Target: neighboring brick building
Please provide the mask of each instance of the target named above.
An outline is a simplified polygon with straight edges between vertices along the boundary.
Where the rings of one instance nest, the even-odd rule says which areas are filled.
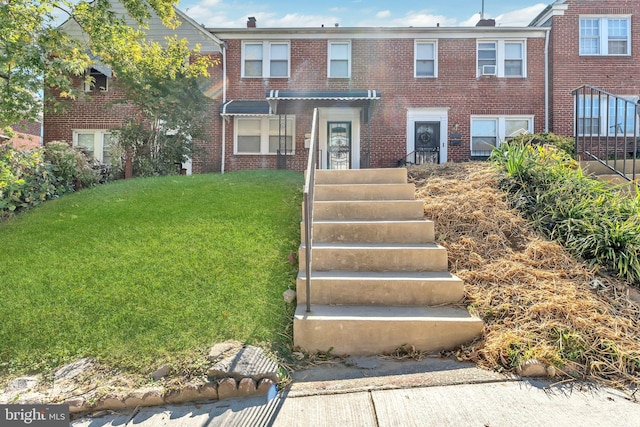
[[[211,95],[210,140],[197,142],[204,150],[193,161],[194,172],[284,167],[303,171],[308,155],[304,142],[309,138],[313,108],[319,107],[320,164],[324,168],[393,167],[403,161],[460,161],[486,157],[493,147],[510,136],[525,132],[551,131],[572,137],[574,130],[574,100],[570,91],[585,83],[598,86],[619,95],[637,98],[640,44],[639,18],[640,4],[637,0],[565,0],[552,3],[527,27],[495,27],[490,20],[475,27],[389,28],[260,28],[251,17],[246,28],[208,29],[218,43],[223,64],[216,71]],[[105,112],[101,99],[118,95],[102,93],[81,102],[69,115],[45,118],[45,143],[54,139],[72,140],[82,128],[107,131],[128,111]]]

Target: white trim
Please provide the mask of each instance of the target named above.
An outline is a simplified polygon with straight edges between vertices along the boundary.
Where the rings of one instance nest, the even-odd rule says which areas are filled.
[[[78,136],[82,134],[83,135],[93,135],[93,159],[103,163],[104,145],[104,137],[112,134],[112,130],[108,129],[72,129],[72,145],[75,149],[79,147],[78,142]]]
[[[483,75],[494,75],[503,78],[527,78],[527,39],[476,39],[476,77],[479,77]],[[506,44],[511,44],[520,44],[522,48],[522,56],[520,60],[522,61],[522,75],[505,75],[506,48]],[[479,45],[482,43],[495,43],[496,49],[496,55],[495,74],[487,73],[484,72],[484,67],[489,64],[484,64],[481,70],[478,66],[479,58]]]
[[[352,55],[351,40],[331,40],[327,42],[327,77],[332,79],[351,78],[352,59]],[[347,76],[332,76],[331,73],[332,50],[332,45],[347,45]],[[345,60],[342,58],[338,58],[337,60]]]
[[[473,143],[474,131],[473,124],[475,120],[492,120],[496,122],[496,147],[500,146],[510,135],[506,135],[506,126],[505,124],[507,120],[528,120],[528,129],[523,129],[529,133],[533,133],[535,128],[534,115],[470,115],[470,132],[469,147],[471,156],[484,156],[483,154],[473,153]],[[488,136],[487,134],[482,136]]]
[[[607,57],[630,57],[632,54],[632,15],[626,14],[599,15],[585,14],[578,17],[578,50],[579,56],[589,57],[594,56],[598,57],[602,56]],[[627,44],[627,54],[612,54],[608,53],[608,20],[626,20],[628,25]],[[591,53],[582,53],[582,38],[581,31],[583,19],[599,20],[599,33],[598,37],[599,47],[599,53],[595,54]]]
[[[406,137],[406,156],[415,150],[415,133],[414,135],[415,122],[425,121],[440,122],[440,138],[439,163],[446,163],[448,160],[448,115],[449,107],[426,107],[422,108],[407,108]]]
[[[279,116],[275,115],[267,116],[244,116],[234,117],[233,147],[234,155],[242,156],[249,155],[261,155],[274,156],[278,154],[274,152],[269,152],[270,122],[272,120],[279,120]],[[238,122],[241,120],[254,120],[260,122],[260,152],[238,152]],[[287,135],[291,137],[292,143],[291,151],[286,154],[295,154],[296,146],[296,135],[295,131],[296,121],[294,115],[287,115],[286,120],[291,120],[291,127],[287,129]]]
[[[352,125],[351,146],[351,169],[360,169],[361,124],[360,121],[362,108],[340,108],[318,108],[319,116],[318,122],[319,126],[318,130],[320,157],[320,169],[327,169],[327,122],[334,121],[351,121]]]
[[[241,78],[270,78],[275,79],[284,78],[289,78],[291,74],[291,42],[288,40],[279,40],[275,41],[269,40],[251,40],[247,41],[243,41],[241,47]],[[262,45],[262,71],[260,76],[247,76],[245,70],[245,47],[247,44],[254,45]],[[271,54],[271,45],[287,45],[287,72],[286,76],[270,76]]]
[[[414,78],[438,78],[438,39],[416,39],[414,42]],[[434,75],[430,76],[421,76],[417,75],[417,63],[418,59],[417,54],[419,44],[432,44],[434,48],[434,59],[433,57],[434,65]]]

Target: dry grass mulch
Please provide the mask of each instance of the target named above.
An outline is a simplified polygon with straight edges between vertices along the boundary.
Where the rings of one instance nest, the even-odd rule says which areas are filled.
[[[410,167],[408,179],[416,184],[417,197],[423,199],[426,218],[435,221],[437,242],[448,249],[450,271],[465,280],[465,293],[470,309],[485,321],[484,339],[463,349],[460,356],[497,371],[511,371],[526,360],[535,360],[555,367],[556,371],[568,378],[596,380],[611,386],[636,388],[640,383],[640,306],[628,296],[636,292],[625,283],[603,275],[572,257],[558,244],[541,237],[528,222],[509,206],[507,196],[499,188],[500,176],[490,163],[468,163]]]

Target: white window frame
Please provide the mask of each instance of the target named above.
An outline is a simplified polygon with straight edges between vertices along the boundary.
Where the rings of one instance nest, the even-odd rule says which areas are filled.
[[[579,56],[631,56],[632,48],[631,44],[632,40],[631,15],[580,15],[579,20]],[[609,27],[610,21],[619,21],[617,20],[626,21],[627,27],[626,41],[627,45],[627,52],[621,54],[613,53],[609,53],[609,48],[608,44],[611,39],[609,35]],[[585,36],[584,38],[582,34],[583,25],[585,20],[590,20],[597,21],[599,25],[597,35]],[[594,52],[584,53],[583,39],[589,38],[597,40],[598,52]]]
[[[289,41],[242,41],[241,66],[241,74],[242,78],[289,78],[291,73],[291,47]],[[262,45],[262,71],[260,76],[247,76],[245,68],[246,61],[245,57],[247,45]],[[278,75],[274,76],[271,75],[271,64],[272,62],[271,53],[273,45],[286,45],[287,51],[287,72],[285,76]]]
[[[438,45],[437,40],[414,40],[414,78],[438,78]],[[426,61],[424,60],[433,61],[434,65],[434,71],[433,75],[418,75],[418,61]],[[418,58],[418,45],[433,45],[433,58]]]
[[[487,121],[492,120],[496,122],[496,148],[498,147],[510,137],[515,136],[516,135],[506,135],[506,122],[510,120],[526,120],[528,123],[528,129],[522,129],[528,133],[534,133],[534,115],[472,115],[470,119],[470,148],[471,156],[480,157],[487,156],[486,152],[475,152],[473,151],[474,125],[474,121],[483,120]]]
[[[80,149],[79,140],[79,135],[93,135],[93,152],[92,159],[104,164],[104,142],[105,136],[111,136],[112,132],[109,130],[83,129],[72,130],[72,147]]]
[[[581,99],[585,96],[580,94],[577,122],[579,136],[587,136],[591,135],[598,136],[612,136],[616,135],[615,123],[612,122],[616,119],[615,114],[614,103],[623,99],[637,103],[640,96],[636,95],[618,95],[618,98],[610,96],[605,110],[600,106],[601,101],[607,102],[607,96],[593,96],[594,106],[593,110],[589,105],[588,111],[589,115],[579,114],[581,108],[586,105]],[[616,134],[621,137],[628,136],[634,136],[634,134],[640,134],[640,120],[635,120],[637,130],[627,128],[628,123],[626,123],[623,129]],[[584,133],[580,128],[585,118],[589,121],[596,121],[598,128],[598,132],[591,132]],[[627,111],[627,120],[631,120],[632,124],[636,108],[634,106],[633,112]],[[624,121],[624,111],[622,108],[618,117],[618,121]],[[625,103],[626,107],[631,109],[631,104]],[[586,97],[591,98],[588,94]]]
[[[275,115],[269,116],[236,116],[234,119],[234,155],[277,155],[277,152],[269,152],[270,132],[270,122],[274,120],[279,121],[279,116]],[[260,122],[260,150],[257,152],[238,152],[238,140],[240,124],[238,124],[244,120],[254,120]],[[292,144],[290,150],[286,153],[291,155],[295,154],[296,139],[295,126],[296,121],[294,115],[287,115],[285,119],[291,122],[287,124],[287,135],[291,138]]]
[[[328,42],[327,51],[327,74],[328,78],[351,78],[352,51],[351,44],[351,40],[333,40]],[[344,61],[344,58],[332,58],[332,49],[334,45],[347,45],[347,75],[334,76],[331,72],[331,67],[332,61]]]
[[[483,70],[479,67],[480,56],[479,58],[480,44],[483,43],[495,43],[496,49],[496,55],[495,74],[497,77],[512,78],[527,78],[527,46],[526,39],[476,39],[476,76],[480,77],[483,75],[495,75],[492,73],[483,74]],[[522,47],[522,75],[506,75],[505,70],[505,61],[515,59],[506,57],[506,44],[520,44]]]

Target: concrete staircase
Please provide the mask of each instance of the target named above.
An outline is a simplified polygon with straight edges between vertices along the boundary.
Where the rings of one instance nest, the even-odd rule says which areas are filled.
[[[608,168],[599,162],[597,161],[581,161],[580,166],[584,174],[589,175],[600,181],[608,182],[616,188],[625,192],[629,192],[635,195],[635,184],[619,175],[614,173]],[[620,159],[616,161],[611,160],[607,162],[617,169],[624,172],[627,176],[632,177],[634,168],[633,159],[628,159],[624,162]],[[640,158],[636,163],[635,167],[636,179],[640,178]]]
[[[452,306],[464,297],[463,281],[449,273],[446,249],[435,243],[433,222],[424,219],[423,201],[415,200],[415,186],[407,183],[407,169],[390,169],[338,170],[317,170],[316,175],[311,282],[311,313],[306,312],[304,223],[302,229],[303,240],[299,252],[300,271],[297,281],[297,308],[294,319],[294,344],[309,352],[330,350],[335,354],[369,355],[392,352],[404,345],[412,345],[417,349],[428,352],[454,348],[479,336],[483,328],[483,321],[470,315],[466,309]]]

